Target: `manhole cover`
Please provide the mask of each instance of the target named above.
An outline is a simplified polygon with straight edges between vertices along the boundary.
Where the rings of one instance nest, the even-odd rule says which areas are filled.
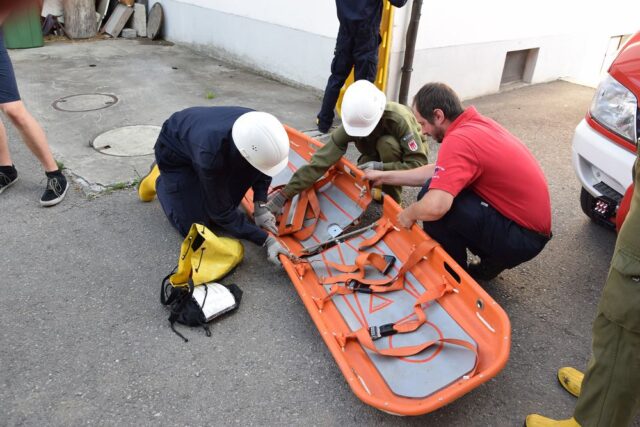
[[[147,125],[134,125],[113,129],[106,132],[95,138],[92,145],[98,151],[103,154],[127,157],[139,156],[153,154],[153,149],[161,129],[159,126]]]
[[[84,94],[72,95],[57,99],[52,105],[56,110],[67,112],[83,112],[99,110],[113,106],[118,102],[118,98],[115,95],[95,93],[93,94]]]

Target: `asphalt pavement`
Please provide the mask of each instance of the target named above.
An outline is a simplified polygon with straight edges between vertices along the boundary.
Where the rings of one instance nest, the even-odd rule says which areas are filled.
[[[120,157],[101,154],[90,146],[95,137],[105,131],[125,125],[160,125],[173,112],[191,105],[242,105],[274,113],[284,122],[302,130],[311,129],[322,97],[311,89],[290,86],[172,44],[122,40],[107,40],[80,43],[49,43],[43,48],[11,52],[23,97],[28,108],[46,128],[53,151],[74,184],[63,204],[42,209],[37,202],[46,182],[43,172],[11,126],[7,126],[13,158],[21,180],[0,196],[0,290],[0,425],[379,425],[520,426],[528,413],[536,412],[555,417],[570,417],[575,400],[557,385],[556,368],[568,365],[584,368],[590,355],[590,329],[615,242],[615,234],[589,221],[579,208],[579,185],[571,166],[571,136],[587,109],[594,90],[562,81],[530,86],[467,101],[520,137],[539,160],[549,182],[552,200],[554,238],[537,258],[482,285],[507,312],[512,323],[512,347],[509,363],[499,375],[446,407],[421,417],[398,418],[365,405],[352,393],[284,271],[268,263],[264,249],[245,241],[245,260],[224,283],[236,283],[245,291],[240,310],[212,325],[210,339],[199,328],[180,328],[191,341],[185,343],[170,331],[167,310],[159,304],[159,282],[176,264],[181,238],[165,219],[158,202],[139,203],[135,189],[126,187],[146,171],[153,156]],[[57,99],[78,95],[112,94],[118,101],[84,113],[60,111],[53,107]],[[415,191],[406,191],[407,203],[415,196]]]

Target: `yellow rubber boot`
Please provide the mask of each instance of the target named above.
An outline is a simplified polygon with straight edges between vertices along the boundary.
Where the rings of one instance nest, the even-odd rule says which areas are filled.
[[[525,422],[525,427],[580,427],[579,423],[573,418],[568,419],[564,420],[555,420],[541,416],[536,414],[528,415]]]
[[[563,367],[558,370],[558,379],[563,388],[575,397],[579,397],[581,390],[581,385],[584,377],[583,373],[571,367]]]
[[[160,174],[157,164],[154,164],[149,172],[140,182],[138,187],[138,191],[139,199],[144,202],[148,202],[152,201],[155,197],[156,193],[156,181]]]

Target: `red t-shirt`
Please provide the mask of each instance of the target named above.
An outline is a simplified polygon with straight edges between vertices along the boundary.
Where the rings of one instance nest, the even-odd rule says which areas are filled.
[[[551,214],[550,199],[547,182],[541,169],[536,160],[524,144],[496,122],[479,114],[474,107],[469,107],[448,127],[441,145],[430,189],[439,189],[456,196],[465,188],[471,189],[503,215],[526,228],[549,236],[551,231]]]

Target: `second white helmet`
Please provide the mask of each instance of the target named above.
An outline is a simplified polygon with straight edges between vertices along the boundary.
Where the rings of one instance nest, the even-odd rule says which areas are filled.
[[[344,95],[341,108],[342,116],[342,124],[347,134],[356,137],[364,137],[369,135],[377,125],[384,112],[386,104],[386,95],[373,84],[366,80],[358,80],[350,85],[347,89]]]
[[[244,158],[254,167],[264,174],[273,177],[285,168],[288,162],[289,146],[289,139],[285,129],[278,119],[269,113],[253,111],[241,115],[235,122],[232,128],[232,137],[236,147]]]

